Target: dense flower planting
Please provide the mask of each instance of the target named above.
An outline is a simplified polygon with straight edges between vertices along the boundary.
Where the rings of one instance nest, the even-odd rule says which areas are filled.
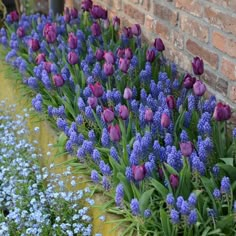
[[[43,114],[61,131],[60,142],[64,144],[66,151],[77,158],[72,160],[75,167],[82,171],[87,170],[96,189],[100,189],[113,200],[110,205],[106,204],[109,211],[124,216],[120,223],[129,222],[124,234],[131,235],[135,232],[139,235],[235,235],[236,187],[235,144],[236,130],[232,135],[225,122],[231,118],[231,109],[227,104],[217,103],[215,96],[205,97],[206,87],[201,78],[204,71],[204,63],[201,58],[195,57],[192,63],[193,73],[179,74],[176,65],[165,60],[165,46],[160,38],[156,38],[152,46],[143,45],[141,41],[141,29],[138,23],[120,30],[120,19],[116,16],[110,21],[106,10],[88,0],[83,0],[80,13],[75,9],[65,9],[64,16],[22,15],[20,19],[11,15],[7,17],[6,29],[0,31],[0,41],[7,50],[6,61],[22,73],[23,83],[33,90],[32,104],[35,110]]]

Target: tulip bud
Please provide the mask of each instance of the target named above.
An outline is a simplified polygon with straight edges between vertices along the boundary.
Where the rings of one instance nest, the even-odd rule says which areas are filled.
[[[91,10],[90,12],[94,19],[99,19],[99,18],[103,19],[107,19],[107,11],[101,7],[97,5],[93,5]]]
[[[184,78],[183,85],[184,87],[188,89],[193,88],[194,83],[196,82],[196,78],[195,77],[191,77],[191,75],[190,74],[186,74]]]
[[[121,58],[122,56],[122,59],[125,55],[125,49],[119,48],[118,47],[117,53],[117,57]]]
[[[231,109],[229,105],[224,104],[223,105],[220,101],[216,106],[214,110],[213,117],[215,120],[220,121],[225,121],[229,119],[230,119],[231,115]]]
[[[130,60],[133,56],[133,54],[131,48],[126,48],[124,52],[126,58]]]
[[[115,58],[113,52],[109,51],[110,52],[105,52],[104,54],[104,58],[107,63],[109,63],[114,64],[115,62]]]
[[[36,64],[38,65],[42,62],[46,61],[46,57],[44,53],[39,53],[41,54],[38,54],[35,60]]]
[[[17,11],[14,11],[10,12],[10,17],[12,22],[15,22],[19,20],[19,15]]]
[[[21,38],[25,36],[25,31],[23,27],[18,27],[17,32],[16,32],[18,37]]]
[[[93,4],[92,0],[83,0],[81,4],[81,9],[84,11],[90,11],[91,7],[92,9]]]
[[[145,121],[150,122],[153,120],[153,111],[149,108],[145,110],[145,114],[144,117]]]
[[[123,33],[125,36],[125,37],[129,38],[129,39],[133,37],[133,33],[132,32],[131,27],[124,27],[123,29]]]
[[[165,49],[165,47],[162,40],[160,39],[162,38],[156,38],[154,42],[154,47],[160,52],[164,51]]]
[[[200,75],[204,73],[204,65],[203,60],[198,57],[195,57],[193,60],[192,64],[193,70],[195,75]]]
[[[104,51],[101,49],[97,49],[95,55],[96,59],[100,61],[103,60],[104,56]]]
[[[137,166],[133,165],[132,168],[132,170],[133,176],[136,181],[140,181],[144,179],[146,174],[146,169],[144,163],[143,165]]]
[[[110,125],[108,128],[108,130],[111,141],[117,142],[120,141],[121,137],[121,133],[120,128],[118,124],[114,125],[116,126]]]
[[[133,34],[133,35],[138,36],[142,35],[141,34],[141,28],[139,24],[135,24],[131,26],[131,30]]]
[[[101,29],[100,25],[96,22],[94,22],[91,27],[92,35],[96,37],[100,36],[101,34]]]
[[[161,180],[164,179],[164,173],[162,168],[158,167],[158,173],[159,177]]]
[[[132,97],[132,90],[130,88],[126,87],[124,90],[123,98],[127,100],[131,99]]]
[[[122,72],[127,73],[129,68],[130,62],[131,61],[125,58],[120,58],[119,61],[119,68]]]
[[[52,43],[56,41],[57,35],[57,33],[56,24],[52,23],[54,24],[50,23],[47,23],[44,27],[43,32],[43,36],[47,39],[45,40],[49,43]]]
[[[165,128],[169,128],[167,127],[169,126],[171,121],[169,117],[166,113],[163,113],[161,117],[161,126]]]
[[[79,59],[77,53],[74,52],[74,51],[70,51],[72,52],[69,52],[67,57],[69,64],[73,65],[77,64]]]
[[[171,174],[169,178],[170,183],[172,187],[172,188],[176,189],[178,187],[179,183],[179,177],[177,175],[173,174]]]
[[[173,95],[168,95],[166,99],[166,102],[169,109],[174,109],[176,106],[175,99]]]
[[[108,18],[104,20],[103,20],[102,24],[103,22],[103,27],[104,29],[108,29],[110,25],[110,22]]]
[[[128,108],[124,105],[121,105],[119,108],[119,117],[120,115],[121,119],[126,120],[129,116],[129,112]]]
[[[101,97],[103,95],[104,91],[102,85],[98,82],[97,81],[94,85],[90,84],[89,86],[92,91],[93,95],[98,98],[99,97]]]
[[[146,52],[146,60],[150,62],[153,62],[155,59],[155,51],[152,49],[148,49]]]
[[[114,119],[114,113],[111,109],[107,108],[104,108],[104,111],[102,113],[102,117],[105,122],[108,123],[112,122]]]
[[[115,17],[113,17],[112,23],[115,31],[118,31],[120,27],[120,17],[119,19],[116,15]]]
[[[73,33],[69,33],[68,41],[68,45],[70,49],[76,49],[77,47],[77,40],[78,42],[77,36]]]
[[[31,51],[35,51],[34,52],[38,50],[40,47],[39,41],[36,39],[30,39],[28,42],[29,47],[33,50]]]
[[[193,143],[189,141],[185,142],[180,143],[180,149],[183,156],[187,157],[191,155],[193,151]]]
[[[69,9],[67,6],[64,10],[64,12],[63,17],[65,22],[68,23],[70,22],[70,16]]]
[[[51,71],[51,67],[52,63],[50,62],[44,62],[43,64],[43,68],[48,72],[46,73],[50,73]]]
[[[198,80],[194,83],[193,88],[193,90],[194,94],[198,96],[202,96],[205,92],[206,91],[206,87],[204,83],[202,81]]]
[[[71,18],[74,19],[78,18],[78,10],[75,8],[71,8],[73,9],[70,9]]]
[[[88,105],[92,107],[93,109],[96,108],[96,107],[98,103],[97,97],[89,97],[87,101]]]
[[[113,64],[109,63],[105,63],[103,66],[103,70],[104,72],[107,76],[111,76],[114,72],[114,69]]]
[[[63,78],[60,74],[55,74],[57,75],[53,75],[52,80],[53,78],[53,82],[56,87],[60,87],[64,85],[65,82]]]

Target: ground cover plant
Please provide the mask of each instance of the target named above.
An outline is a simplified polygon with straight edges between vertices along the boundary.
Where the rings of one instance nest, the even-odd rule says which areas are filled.
[[[151,47],[141,43],[141,27],[137,24],[120,29],[120,20],[117,16],[109,20],[107,11],[90,0],[84,0],[81,5],[81,11],[65,9],[64,16],[22,15],[20,19],[15,11],[6,17],[6,29],[1,30],[1,42],[7,53],[5,60],[21,73],[23,83],[31,89],[29,94],[33,96],[32,106],[47,119],[60,131],[60,143],[72,157],[70,163],[81,173],[88,174],[94,184],[94,191],[101,191],[112,200],[103,205],[108,211],[124,216],[118,223],[128,222],[124,235],[135,233],[139,235],[235,235],[236,188],[235,147],[236,132],[228,123],[232,113],[231,108],[226,104],[216,101],[215,96],[205,97],[206,87],[201,78],[204,73],[204,63],[201,58],[195,57],[192,62],[193,71],[183,74],[177,72],[177,66],[164,58],[165,46],[160,38],[156,38]]]

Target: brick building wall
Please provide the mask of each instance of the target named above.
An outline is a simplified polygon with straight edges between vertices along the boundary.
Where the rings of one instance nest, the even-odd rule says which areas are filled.
[[[151,43],[157,36],[162,38],[166,47],[164,55],[179,65],[179,67],[187,71],[191,71],[191,61],[193,57],[197,55],[203,58],[205,63],[205,72],[204,79],[211,93],[216,94],[219,99],[227,101],[231,106],[236,107],[236,0],[94,0],[93,2],[100,5],[109,10],[110,17],[116,15],[121,18],[124,24],[129,25],[136,23],[140,24],[145,38]],[[74,0],[75,5],[79,6],[80,0]]]

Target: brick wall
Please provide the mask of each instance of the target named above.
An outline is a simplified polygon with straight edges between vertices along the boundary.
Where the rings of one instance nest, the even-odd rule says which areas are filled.
[[[219,99],[227,101],[231,106],[236,107],[236,0],[94,0],[93,2],[100,5],[109,10],[110,17],[116,15],[121,18],[124,23],[130,25],[134,23],[140,23],[144,37],[151,43],[157,36],[162,38],[166,47],[164,54],[178,65],[182,69],[191,71],[191,61],[193,56],[197,55],[203,58],[205,62],[205,72],[204,79],[208,86],[211,93],[216,94]],[[75,5],[80,3],[80,0],[74,0]]]

